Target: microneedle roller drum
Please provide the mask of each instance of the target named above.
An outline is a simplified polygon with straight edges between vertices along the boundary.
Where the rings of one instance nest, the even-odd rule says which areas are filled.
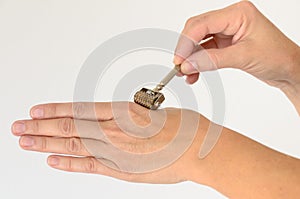
[[[134,94],[134,102],[140,105],[152,110],[156,110],[165,99],[164,95],[163,94],[158,91],[160,91],[164,88],[163,87],[167,85],[170,81],[180,70],[180,65],[175,65],[175,66],[161,81],[153,90],[147,88],[143,88]]]

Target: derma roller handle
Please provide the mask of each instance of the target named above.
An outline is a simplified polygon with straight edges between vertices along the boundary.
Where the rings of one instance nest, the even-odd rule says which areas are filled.
[[[153,90],[153,91],[157,91],[155,92],[162,90],[164,86],[166,86],[170,81],[180,70],[180,65],[175,65],[175,66],[161,81]]]

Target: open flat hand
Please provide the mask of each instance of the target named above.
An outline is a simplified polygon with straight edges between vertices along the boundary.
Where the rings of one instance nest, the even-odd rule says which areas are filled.
[[[102,102],[98,103],[63,103],[38,105],[32,108],[30,112],[32,119],[16,121],[11,128],[14,135],[20,136],[20,146],[26,150],[59,154],[49,156],[48,163],[51,167],[62,170],[76,172],[83,172],[101,174],[125,180],[154,183],[174,183],[189,179],[191,174],[194,161],[198,161],[197,157],[201,143],[202,136],[209,123],[205,118],[201,117],[202,131],[199,125],[200,115],[192,111],[172,108],[151,111],[133,103],[123,102]]]

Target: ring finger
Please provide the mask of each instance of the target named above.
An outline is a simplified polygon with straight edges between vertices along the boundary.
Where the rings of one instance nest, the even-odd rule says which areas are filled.
[[[52,153],[65,154],[83,156],[90,156],[90,154],[86,149],[83,143],[80,138],[58,138],[52,137],[30,136],[26,136],[28,135],[20,137],[20,138],[19,142],[21,147],[26,150],[27,150]],[[97,142],[96,140],[93,141]]]

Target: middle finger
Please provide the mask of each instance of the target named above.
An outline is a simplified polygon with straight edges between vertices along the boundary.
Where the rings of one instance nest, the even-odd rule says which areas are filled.
[[[102,140],[106,140],[106,136],[102,129],[106,129],[112,128],[113,123],[108,121],[106,122],[101,122],[101,129],[100,127],[100,123],[96,121],[77,120],[70,118],[58,118],[60,119],[37,120],[24,120],[15,122],[12,126],[12,131],[14,134],[19,136],[24,135],[38,135],[43,136],[66,137],[78,137],[95,139]],[[103,126],[108,126],[107,128],[103,128]]]

